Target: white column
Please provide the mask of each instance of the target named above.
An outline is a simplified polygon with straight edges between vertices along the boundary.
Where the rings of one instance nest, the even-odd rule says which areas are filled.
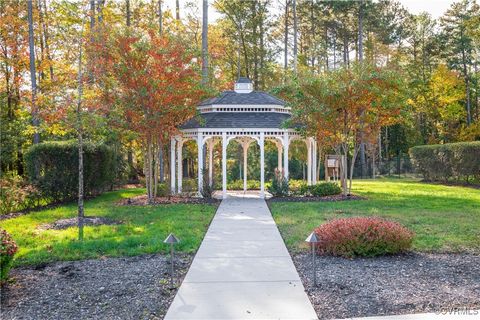
[[[314,139],[312,139],[313,148],[312,149],[312,158],[313,156],[312,163],[312,183],[315,184],[317,183],[317,145],[317,141]]]
[[[283,163],[284,171],[284,176],[288,181],[289,173],[288,158],[289,140],[288,132],[285,132],[284,134],[283,141],[283,145],[284,165]]]
[[[242,146],[243,148],[243,163],[244,187],[244,192],[246,192],[247,188],[247,172],[248,168],[247,164],[248,154],[249,143],[247,142],[243,142]]]
[[[227,196],[227,177],[226,173],[227,169],[227,139],[226,132],[223,132],[222,135],[222,197],[224,200]]]
[[[208,166],[209,172],[209,185],[212,186],[213,186],[213,154],[214,142],[214,138],[210,138],[207,143],[208,151],[209,162]]]
[[[311,138],[307,138],[306,140],[307,150],[307,184],[310,185],[312,184],[312,143]]]
[[[277,158],[278,162],[277,164],[277,168],[281,174],[282,170],[282,156],[283,150],[282,143],[275,139],[277,147],[278,153]]]
[[[203,134],[200,132],[198,132],[197,139],[198,160],[198,191],[200,197],[203,187]]]
[[[265,198],[265,194],[264,177],[264,171],[265,167],[264,160],[264,132],[261,132],[260,135],[260,139],[259,143],[260,147],[260,169],[261,173],[260,182],[260,196],[261,198]]]
[[[183,159],[182,152],[183,144],[183,140],[179,139],[177,143],[177,159],[178,163],[177,170],[177,183],[178,193],[181,193],[182,191],[183,168]]]
[[[175,176],[176,162],[175,155],[176,149],[175,151],[176,146],[176,142],[175,138],[171,138],[170,155],[170,173],[171,193],[174,194],[176,190],[175,189]]]

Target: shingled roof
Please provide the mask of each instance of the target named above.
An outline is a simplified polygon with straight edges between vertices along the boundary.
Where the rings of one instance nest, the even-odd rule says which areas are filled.
[[[267,93],[259,91],[253,91],[249,93],[238,93],[234,91],[224,91],[217,97],[212,98],[205,100],[199,104],[199,106],[216,105],[279,105],[284,106],[285,102]]]
[[[279,128],[284,128],[284,122],[291,118],[290,114],[269,112],[219,112],[215,113],[203,113],[191,119],[180,127],[182,129],[207,128]]]

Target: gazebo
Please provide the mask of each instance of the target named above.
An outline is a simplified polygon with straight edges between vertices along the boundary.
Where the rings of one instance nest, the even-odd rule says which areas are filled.
[[[203,183],[204,145],[207,149],[206,155],[209,160],[204,162],[208,166],[209,184],[213,185],[213,151],[215,143],[222,143],[222,198],[227,197],[227,146],[231,140],[237,140],[243,148],[243,183],[244,191],[247,191],[247,152],[250,144],[254,142],[258,143],[260,150],[260,197],[265,198],[265,152],[264,148],[266,140],[271,140],[278,148],[278,162],[277,169],[281,171],[286,179],[288,179],[288,151],[290,143],[294,140],[299,139],[305,141],[307,148],[307,181],[309,185],[316,182],[315,168],[317,167],[316,146],[315,139],[311,137],[303,138],[295,128],[285,126],[285,122],[291,117],[291,109],[286,106],[285,102],[267,93],[253,90],[252,82],[248,78],[240,77],[235,84],[233,91],[224,91],[217,97],[208,99],[200,103],[197,108],[198,115],[194,117],[179,127],[181,133],[171,139],[170,169],[171,193],[182,193],[182,152],[183,144],[189,140],[196,140],[198,148],[198,188],[201,195]]]

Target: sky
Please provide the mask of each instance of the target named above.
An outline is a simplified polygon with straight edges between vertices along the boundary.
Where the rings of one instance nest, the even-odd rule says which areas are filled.
[[[417,14],[423,12],[428,12],[433,18],[437,18],[443,15],[448,8],[449,8],[451,4],[455,2],[454,0],[399,0],[399,2],[403,4],[403,6],[407,8],[410,13]]]
[[[450,6],[456,0],[397,0],[401,3],[412,13],[417,14],[425,11],[429,13],[433,18],[437,18],[443,15],[443,14]],[[215,0],[209,0],[209,20],[214,21],[219,16],[217,12],[216,13],[212,5]],[[164,6],[170,10],[174,11],[175,5],[175,0],[164,0]],[[191,0],[180,0],[181,6],[188,1],[193,1]],[[192,0],[198,2],[198,5],[201,11],[201,0]],[[279,0],[272,0],[275,1],[281,1]]]

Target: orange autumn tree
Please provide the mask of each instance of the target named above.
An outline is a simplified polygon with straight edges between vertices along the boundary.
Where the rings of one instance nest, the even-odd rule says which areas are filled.
[[[152,202],[156,194],[159,166],[159,150],[169,138],[177,132],[177,126],[195,115],[197,104],[204,94],[200,84],[199,64],[194,60],[194,55],[184,43],[167,35],[161,37],[154,31],[143,32],[130,30],[123,34],[113,36],[109,51],[109,58],[105,67],[109,69],[109,79],[112,89],[106,100],[113,109],[109,110],[110,115],[115,114],[120,123],[137,134],[142,142],[144,153],[144,167],[148,200]]]
[[[344,194],[348,194],[351,190],[353,171],[361,140],[368,143],[376,143],[381,127],[393,124],[398,120],[405,103],[403,93],[403,83],[395,70],[365,65],[356,64],[349,68],[342,68],[311,77],[304,77],[300,80],[279,90],[280,95],[291,104],[294,115],[293,121],[301,123],[305,125],[303,130],[306,135],[315,136],[321,145],[334,149],[337,155],[342,155],[350,161],[349,178],[349,183],[347,187],[347,164],[341,164],[343,168]]]

